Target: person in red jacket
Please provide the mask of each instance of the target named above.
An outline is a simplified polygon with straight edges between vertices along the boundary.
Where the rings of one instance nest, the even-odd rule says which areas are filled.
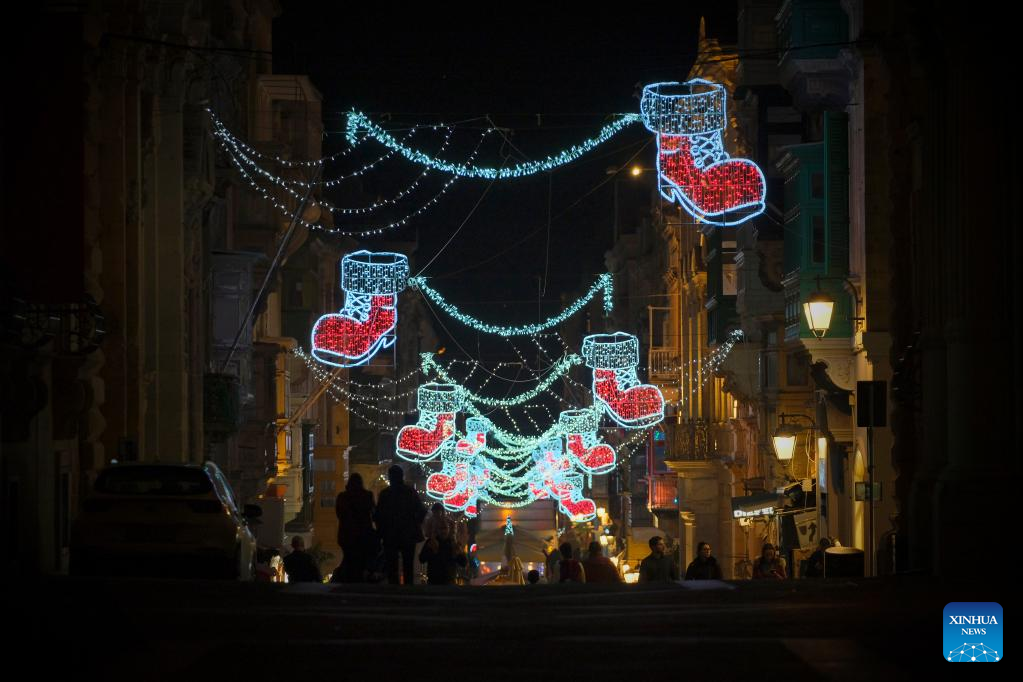
[[[559,566],[559,582],[571,582],[586,583],[586,574],[584,569],[582,563],[573,557],[573,553],[572,546],[566,542],[561,545],[559,549],[562,556]]]
[[[589,543],[588,550],[589,557],[583,562],[587,583],[621,583],[622,581],[615,566],[607,557],[603,556],[601,546],[599,542],[594,541]]]

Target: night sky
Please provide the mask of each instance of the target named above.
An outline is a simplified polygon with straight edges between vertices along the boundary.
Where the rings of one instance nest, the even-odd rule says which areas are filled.
[[[545,12],[514,13],[502,5],[479,5],[470,15],[450,16],[438,5],[432,21],[388,16],[352,16],[351,12],[307,3],[283,3],[283,13],[274,23],[274,73],[308,74],[324,98],[324,120],[327,133],[344,131],[344,112],[354,108],[368,113],[399,136],[411,125],[460,122],[444,158],[464,160],[477,145],[488,114],[492,122],[511,131],[489,137],[480,148],[477,164],[495,166],[540,158],[594,135],[613,113],[638,112],[638,93],[643,83],[685,79],[695,56],[700,14],[681,3],[669,23],[641,16],[618,16],[592,6],[575,21],[555,21]],[[536,320],[538,290],[547,280],[541,310],[545,317],[560,310],[559,295],[586,287],[605,269],[603,258],[612,241],[614,183],[607,170],[631,162],[649,168],[655,163],[653,135],[635,124],[575,163],[530,178],[507,180],[460,179],[435,207],[392,234],[399,239],[420,239],[414,274],[433,258],[461,225],[459,233],[425,270],[435,286],[470,313],[505,324]],[[327,196],[342,205],[359,205],[368,196],[386,198],[408,185],[422,169],[397,158],[377,166],[361,186],[362,197],[336,193]],[[735,5],[707,14],[707,34],[726,44],[736,41]],[[407,200],[379,214],[393,218],[407,214],[437,192],[446,178],[436,172]],[[638,180],[619,174],[619,198],[649,195],[655,178],[648,172]],[[442,135],[417,133],[412,146],[428,151],[440,148]],[[342,134],[328,134],[325,151],[344,149]],[[358,220],[344,225],[351,229],[376,225]],[[370,250],[384,240],[379,237],[362,242]],[[380,147],[372,149],[364,159],[377,158]]]

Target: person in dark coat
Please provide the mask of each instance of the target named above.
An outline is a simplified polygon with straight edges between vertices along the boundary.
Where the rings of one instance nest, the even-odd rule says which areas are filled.
[[[617,569],[613,563],[607,557],[603,556],[602,548],[599,542],[594,541],[589,543],[588,550],[589,556],[583,563],[587,583],[621,583],[622,581]]]
[[[389,487],[380,493],[374,518],[383,544],[385,565],[389,584],[400,584],[398,565],[399,553],[401,557],[401,566],[405,585],[414,585],[414,552],[416,544],[424,539],[421,526],[427,514],[426,508],[414,489],[404,484],[404,473],[400,465],[392,465],[388,471]]]
[[[666,546],[663,539],[659,536],[654,536],[649,539],[648,543],[652,553],[642,560],[640,567],[640,573],[639,582],[673,582],[678,580],[678,573],[675,563],[672,558],[666,554]]]
[[[322,582],[322,577],[317,565],[311,556],[305,550],[303,537],[294,535],[291,542],[293,551],[283,559],[284,569],[287,574],[289,583],[308,582]]]
[[[426,540],[420,553],[420,562],[427,564],[427,580],[429,585],[445,585],[454,583],[457,564],[456,556],[455,533],[453,524],[445,512],[443,505],[439,502],[432,505],[430,517],[426,524],[428,528],[425,533]]]
[[[783,580],[787,578],[784,560],[779,557],[773,544],[769,543],[765,543],[762,547],[762,554],[759,560],[754,563],[753,575],[753,579]]]
[[[372,520],[375,507],[372,493],[364,488],[362,476],[354,472],[349,478],[345,490],[337,495],[335,506],[338,523],[337,541],[343,553],[343,561],[339,567],[341,583],[364,582],[368,563],[374,554],[378,542]]]
[[[689,565],[685,574],[685,580],[721,580],[721,571],[716,559],[711,553],[712,549],[710,544],[706,542],[699,542],[697,548],[697,557]]]
[[[823,536],[820,540],[818,549],[811,555],[807,562],[807,566],[804,577],[811,578],[824,578],[825,551],[833,545],[832,539]]]

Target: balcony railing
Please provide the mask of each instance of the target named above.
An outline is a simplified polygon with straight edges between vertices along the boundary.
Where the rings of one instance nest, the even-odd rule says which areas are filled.
[[[651,347],[649,351],[648,371],[648,375],[652,381],[663,380],[671,378],[677,378],[681,361],[679,350],[673,347]]]

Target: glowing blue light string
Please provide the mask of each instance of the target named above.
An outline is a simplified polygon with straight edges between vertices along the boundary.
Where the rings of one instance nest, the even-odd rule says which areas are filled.
[[[468,400],[485,405],[499,407],[517,406],[534,398],[547,389],[553,383],[561,378],[571,367],[582,363],[582,358],[576,355],[572,355],[561,359],[551,370],[537,386],[512,398],[500,399],[479,395],[462,386],[463,395]],[[422,353],[421,358],[421,368],[425,374],[432,370],[447,383],[457,383],[443,367],[433,357],[431,353]]]
[[[619,118],[603,127],[596,136],[565,150],[541,160],[526,162],[507,168],[480,167],[465,163],[454,163],[433,157],[403,144],[360,112],[353,111],[349,113],[346,133],[349,144],[356,145],[362,138],[369,137],[386,146],[397,151],[411,161],[462,177],[493,179],[504,179],[520,177],[548,171],[571,162],[609,139],[628,126],[642,120],[639,114],[621,114]]]
[[[447,314],[462,323],[482,332],[506,336],[518,336],[533,335],[560,324],[582,310],[599,292],[603,291],[605,313],[609,313],[613,306],[613,278],[608,272],[600,275],[587,292],[560,313],[539,323],[517,326],[507,326],[491,324],[460,312],[457,307],[446,301],[442,295],[427,284],[426,278],[414,277],[409,280],[409,284],[420,291]]]

